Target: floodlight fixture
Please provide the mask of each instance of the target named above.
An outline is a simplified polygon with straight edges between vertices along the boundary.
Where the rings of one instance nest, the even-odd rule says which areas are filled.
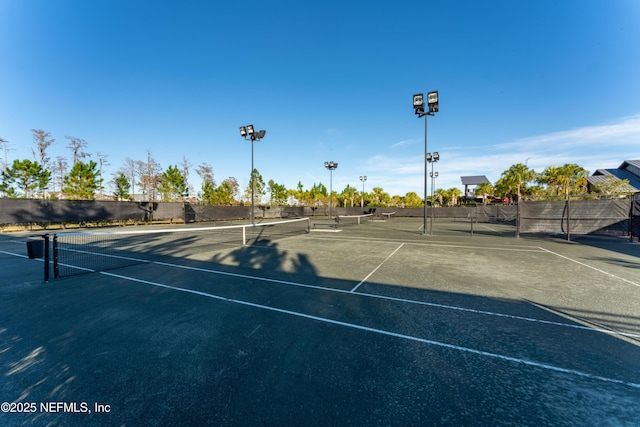
[[[433,158],[434,160],[432,161],[436,162],[439,161],[439,154],[438,152],[434,152],[433,154]]]
[[[253,135],[254,133],[254,126],[252,125],[247,125],[246,130],[247,128],[247,132],[249,135]]]
[[[418,109],[424,109],[424,101],[423,94],[414,94],[413,97],[413,108],[417,110]]]
[[[429,92],[427,95],[427,100],[429,108],[429,113],[434,113],[439,111],[439,108],[438,91],[432,91],[434,92]]]
[[[325,167],[330,170],[333,170],[337,168],[338,167],[338,163],[331,161],[327,162],[324,162]]]
[[[246,137],[247,133],[247,130],[245,126],[241,126],[240,129],[240,134],[242,137]]]

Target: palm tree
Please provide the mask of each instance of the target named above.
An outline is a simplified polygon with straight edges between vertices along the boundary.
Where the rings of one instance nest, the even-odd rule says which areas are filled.
[[[564,164],[561,169],[563,173],[563,185],[567,198],[570,191],[579,194],[587,192],[587,186],[589,171],[576,164]]]
[[[379,187],[373,187],[372,190],[371,197],[373,197],[373,203],[376,205],[387,205],[390,199],[390,195],[383,190],[383,188]]]
[[[548,184],[555,185],[557,189],[557,194],[561,189],[565,195],[566,207],[566,228],[567,240],[570,240],[571,219],[570,216],[570,192],[586,192],[588,171],[576,164],[566,164],[560,167],[552,167],[545,169],[547,173],[543,179],[547,180]]]
[[[560,194],[560,186],[557,179],[559,174],[559,167],[555,166],[547,166],[543,171],[537,178],[537,182],[547,186],[547,191],[550,193],[554,192],[556,196]]]
[[[355,202],[355,198],[357,194],[357,190],[353,187],[352,187],[348,184],[342,192],[340,196],[344,199],[344,204],[345,208],[348,200],[351,204],[351,207],[354,207]]]
[[[434,193],[434,197],[437,201],[440,206],[443,206],[444,202],[444,201],[447,197],[447,191],[441,188],[437,189],[436,189]]]
[[[527,183],[536,180],[537,174],[533,169],[529,169],[525,164],[519,163],[515,165],[512,165],[509,169],[503,172],[501,177],[496,184],[496,189],[507,195],[514,196],[514,191],[517,198],[517,202],[519,202],[522,188],[526,186]]]
[[[489,195],[493,195],[494,191],[494,189],[491,183],[489,182],[484,182],[482,183],[477,185],[475,189],[475,196],[477,197],[481,196],[483,200],[483,204],[487,204],[487,196]]]
[[[407,192],[403,200],[406,207],[419,207],[423,205],[423,201],[422,199],[417,193],[413,192]]]
[[[538,179],[538,182],[545,184],[558,195],[562,192],[565,196],[565,200],[569,198],[569,193],[582,193],[586,192],[588,171],[576,164],[566,164],[560,167],[554,166],[546,167]]]
[[[456,206],[458,202],[458,200],[462,194],[462,191],[458,188],[453,187],[447,190],[446,191],[447,197],[449,201],[449,206]]]

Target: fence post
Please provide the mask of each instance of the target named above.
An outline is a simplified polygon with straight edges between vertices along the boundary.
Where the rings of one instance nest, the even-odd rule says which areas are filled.
[[[58,279],[59,277],[60,279],[59,266],[59,262],[58,255],[59,257],[58,244],[58,239],[56,234],[54,234],[53,237],[52,247],[53,249],[53,260],[54,278]]]
[[[49,263],[50,259],[49,248],[49,234],[45,234],[43,237],[44,241],[43,243],[44,249],[43,247],[44,253],[43,252],[44,269],[44,282],[48,282],[49,280]]]
[[[521,204],[520,196],[518,196],[518,198],[516,208],[516,238],[518,239],[520,236],[520,202]]]
[[[474,221],[473,220],[473,216],[470,216],[471,228],[471,235],[473,238],[473,225]]]
[[[567,207],[567,241],[570,241],[570,197],[567,193],[567,203],[566,201]]]

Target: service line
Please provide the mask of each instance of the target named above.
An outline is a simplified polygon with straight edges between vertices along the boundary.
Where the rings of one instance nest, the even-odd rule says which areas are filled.
[[[102,272],[100,274],[149,285],[202,296],[228,302],[299,317],[317,321],[398,338],[482,356],[542,369],[620,385],[640,389],[640,383],[636,383],[617,379],[600,376],[576,370],[533,361],[489,352],[427,339],[394,332],[336,320],[279,308],[221,296],[195,290],[173,286],[112,273]]]
[[[397,248],[389,255],[372,271],[350,291],[351,293],[355,292],[358,288],[372,276],[384,263],[388,260],[400,249],[404,246],[404,243],[403,243]]]

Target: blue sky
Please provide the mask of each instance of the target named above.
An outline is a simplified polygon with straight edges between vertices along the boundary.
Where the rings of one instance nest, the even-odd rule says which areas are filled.
[[[441,112],[428,119],[428,149],[439,152],[437,188],[461,187],[460,175],[485,175],[494,183],[510,165],[521,162],[539,171],[548,166],[575,162],[593,172],[596,168],[615,168],[627,159],[640,159],[640,4],[637,0],[437,1],[246,1],[0,0],[0,138],[9,141],[8,160],[33,158],[32,128],[47,130],[56,140],[49,150],[49,157],[71,156],[66,135],[84,139],[89,153],[108,155],[105,179],[123,165],[123,159],[146,160],[148,149],[164,169],[186,159],[193,165],[189,181],[199,188],[195,167],[204,162],[212,165],[217,182],[234,175],[243,186],[248,183],[251,164],[251,144],[240,137],[238,127],[248,124],[267,131],[265,139],[255,145],[255,165],[263,177],[294,188],[299,180],[307,188],[319,181],[329,187],[329,174],[322,163],[335,160],[340,165],[333,175],[333,189],[340,191],[348,184],[361,190],[360,175],[368,175],[365,191],[377,186],[392,194],[423,193],[424,165],[424,121],[413,114],[412,94],[439,90]]]

